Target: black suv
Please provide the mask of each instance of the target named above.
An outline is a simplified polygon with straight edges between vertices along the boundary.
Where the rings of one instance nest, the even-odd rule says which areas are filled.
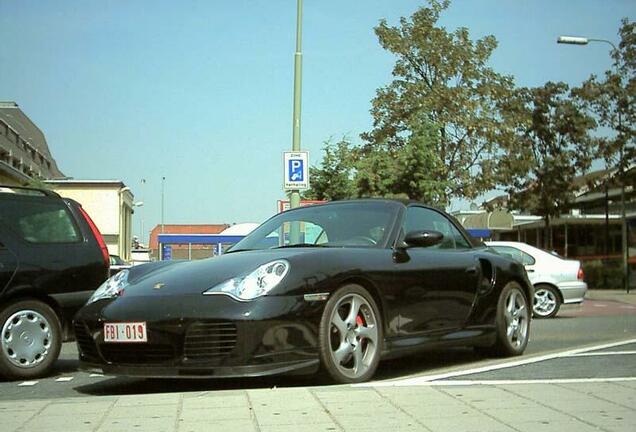
[[[52,367],[59,354],[62,341],[72,336],[72,316],[87,300],[91,294],[107,277],[109,265],[109,254],[105,243],[97,228],[80,204],[48,190],[0,185],[0,375],[10,379],[26,379],[46,374]]]

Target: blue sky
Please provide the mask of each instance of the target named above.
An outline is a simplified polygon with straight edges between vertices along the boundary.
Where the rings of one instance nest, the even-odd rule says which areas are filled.
[[[161,176],[166,176],[165,223],[209,223],[260,222],[275,212],[277,200],[285,197],[282,188],[282,152],[291,148],[293,61],[295,42],[296,1],[292,0],[124,1],[0,0],[0,100],[14,100],[42,130],[63,173],[78,179],[122,179],[146,205],[136,216],[143,216],[146,229],[160,222]],[[381,49],[372,30],[382,17],[395,25],[401,16],[410,16],[425,1],[403,0],[305,0],[303,19],[303,70],[302,145],[313,163],[319,163],[324,140],[348,136],[357,142],[359,133],[371,129],[370,102],[377,88],[390,82],[393,58]],[[560,33],[618,40],[617,33],[622,16],[634,20],[635,0],[546,0],[524,1],[496,0],[455,0],[440,22],[449,29],[466,26],[474,39],[493,33],[500,43],[490,62],[496,71],[513,75],[520,86],[537,86],[549,80],[577,85],[592,73],[598,74],[610,67],[609,47],[600,43],[584,47],[556,45],[555,40]],[[134,230],[137,235],[140,228],[136,217]]]

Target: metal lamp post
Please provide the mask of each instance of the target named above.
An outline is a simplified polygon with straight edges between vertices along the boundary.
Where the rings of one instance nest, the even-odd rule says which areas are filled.
[[[629,276],[628,259],[627,236],[626,210],[625,203],[625,190],[623,166],[623,162],[624,150],[622,145],[619,152],[619,175],[621,190],[621,212],[622,246],[623,288],[629,293]],[[604,39],[589,38],[576,36],[558,36],[557,43],[561,44],[586,45],[590,42],[597,42],[606,43],[610,45],[615,52],[617,50],[616,46],[611,41]],[[618,127],[620,132],[621,126],[621,117],[619,111],[618,116]],[[618,67],[616,67],[616,73],[618,77]]]
[[[145,241],[144,224],[143,205],[140,211],[140,240],[142,244],[146,244]],[[146,181],[147,180],[142,178],[140,181],[141,189],[141,194],[140,198],[143,203],[144,195],[144,188]]]
[[[166,177],[164,176],[162,177],[161,190],[161,233],[164,233],[164,197],[165,181]]]
[[[293,132],[292,151],[300,151],[301,131],[301,102],[302,80],[302,0],[297,0],[296,47],[294,58],[294,90],[293,113]],[[290,202],[290,207],[295,208],[300,206],[300,194],[298,189],[291,191]]]

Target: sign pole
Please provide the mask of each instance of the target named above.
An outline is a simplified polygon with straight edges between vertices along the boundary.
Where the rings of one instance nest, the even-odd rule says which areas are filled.
[[[301,115],[302,66],[302,0],[297,0],[297,17],[296,40],[296,51],[294,57],[294,92],[293,115],[293,134],[292,151],[296,152],[300,151]],[[300,227],[298,223],[293,223],[290,228],[290,244],[298,243],[300,239]],[[300,206],[300,193],[298,189],[292,189],[290,197],[290,206],[292,209]]]

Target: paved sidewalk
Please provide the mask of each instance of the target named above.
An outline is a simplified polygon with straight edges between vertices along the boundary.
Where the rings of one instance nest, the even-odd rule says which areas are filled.
[[[172,393],[124,396],[86,397],[48,401],[0,402],[0,429],[4,432],[22,431],[37,432],[72,432],[95,431],[113,432],[148,431],[190,432],[207,431],[237,432],[392,431],[514,431],[521,432],[560,431],[632,431],[636,422],[636,381],[558,384],[512,384],[492,386],[482,385],[467,386],[437,385],[402,387],[361,387],[341,386]]]
[[[624,290],[588,290],[585,297],[587,299],[593,300],[614,301],[632,304],[632,305],[636,305],[636,290],[632,289],[629,294]]]

